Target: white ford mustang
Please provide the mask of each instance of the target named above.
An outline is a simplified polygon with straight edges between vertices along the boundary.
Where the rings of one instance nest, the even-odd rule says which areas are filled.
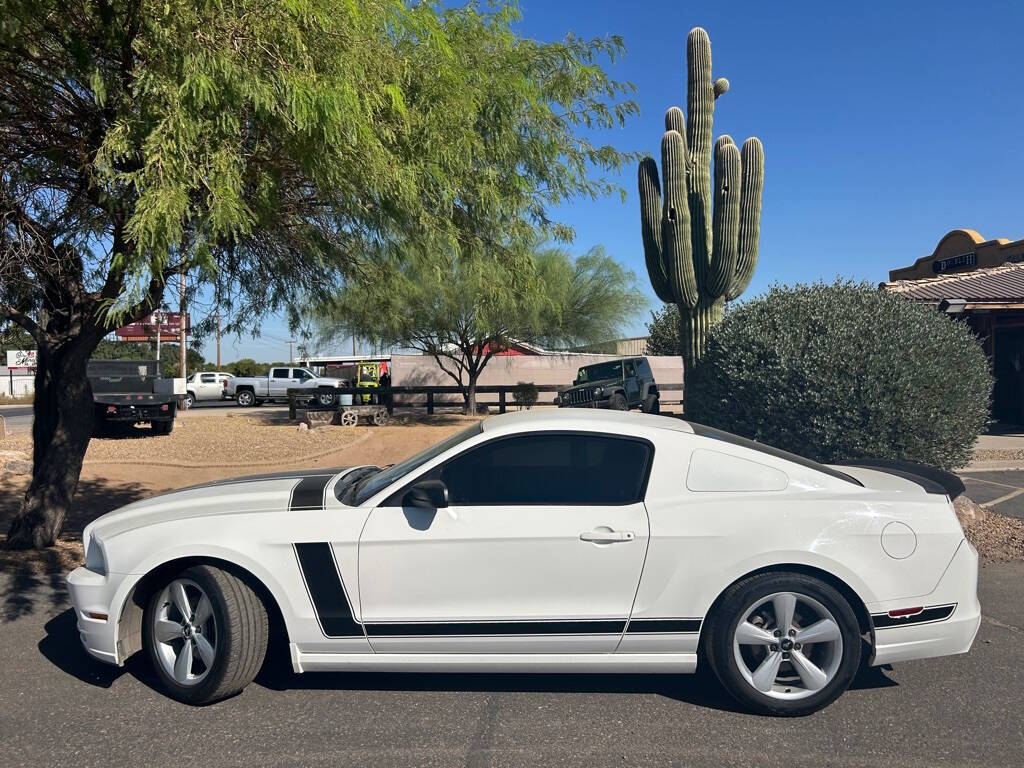
[[[790,715],[810,713],[829,704],[846,689],[862,662],[875,665],[967,652],[981,623],[976,587],[978,561],[942,488],[914,474],[854,466],[825,466],[686,421],[656,415],[554,409],[501,415],[470,427],[398,465],[295,472],[242,478],[186,489],[129,505],[93,521],[84,532],[86,563],[67,577],[82,642],[91,655],[118,666],[140,649],[147,655],[165,692],[182,701],[203,704],[238,692],[255,677],[274,631],[286,640],[295,672],[342,670],[629,672],[691,672],[706,661],[730,693],[753,711]]]

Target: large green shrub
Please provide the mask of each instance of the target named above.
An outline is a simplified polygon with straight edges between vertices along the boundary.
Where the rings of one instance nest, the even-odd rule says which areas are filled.
[[[862,458],[903,459],[950,469],[967,463],[975,439],[988,420],[992,378],[981,345],[968,327],[927,306],[918,305],[865,284],[840,282],[772,288],[767,294],[727,312],[723,323],[712,331],[704,360],[688,375],[686,411],[688,418],[825,462]]]

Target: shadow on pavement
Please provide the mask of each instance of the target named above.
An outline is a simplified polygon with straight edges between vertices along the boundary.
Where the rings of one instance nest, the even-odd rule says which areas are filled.
[[[127,667],[117,667],[103,663],[89,656],[81,645],[77,628],[74,610],[69,608],[47,622],[45,626],[46,636],[39,642],[38,647],[43,656],[59,669],[81,681],[97,687],[108,688],[129,669],[139,667],[139,660],[130,660]]]
[[[65,524],[62,536],[55,546],[37,550],[8,550],[4,548],[5,540],[0,535],[0,571],[3,575],[0,585],[0,624],[13,621],[29,614],[38,608],[49,610],[61,610],[69,604],[65,583],[65,574],[80,564],[82,555],[79,542],[84,526],[102,514],[140,499],[151,492],[134,483],[113,483],[103,480],[81,480]],[[18,511],[28,478],[0,480],[0,530],[6,531],[14,514]]]
[[[710,709],[747,714],[722,688],[714,674],[706,666],[693,675],[649,674],[478,674],[384,673],[334,673],[324,672],[296,674],[289,669],[287,659],[279,659],[271,664],[266,664],[256,679],[256,683],[272,690],[344,690],[442,692],[480,692],[652,694]],[[863,668],[850,686],[851,690],[873,689],[897,686],[887,675],[883,667]]]

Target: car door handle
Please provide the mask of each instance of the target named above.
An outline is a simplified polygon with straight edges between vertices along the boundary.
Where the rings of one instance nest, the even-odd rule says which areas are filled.
[[[579,537],[581,541],[597,543],[610,543],[632,541],[635,537],[634,533],[630,531],[602,531],[598,530],[581,533]]]

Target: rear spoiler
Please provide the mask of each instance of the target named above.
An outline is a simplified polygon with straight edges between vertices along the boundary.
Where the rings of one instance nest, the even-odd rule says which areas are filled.
[[[927,493],[945,495],[952,499],[958,496],[966,490],[962,481],[957,475],[935,467],[902,460],[880,459],[857,459],[837,462],[838,466],[851,466],[882,471],[902,478],[918,485]]]

